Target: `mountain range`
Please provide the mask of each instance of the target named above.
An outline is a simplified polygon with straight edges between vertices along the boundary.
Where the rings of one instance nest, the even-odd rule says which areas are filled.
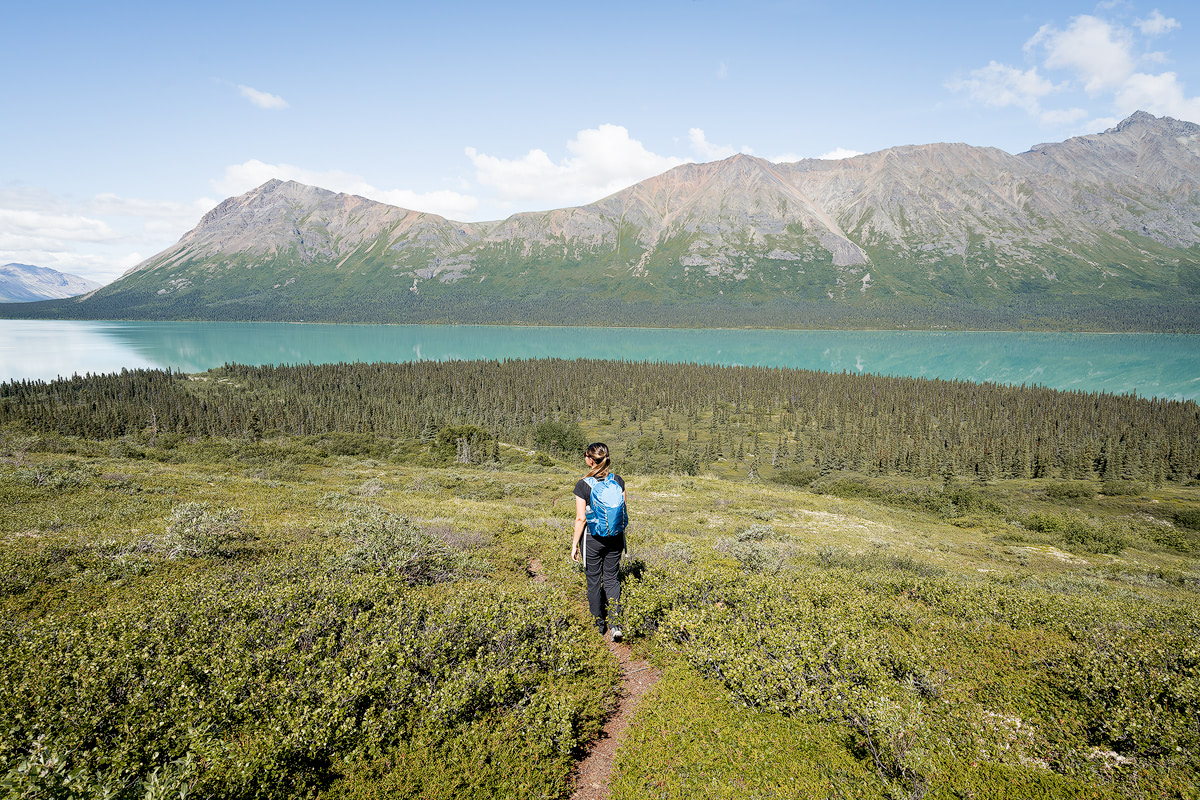
[[[467,223],[292,182],[273,181],[218,205],[174,245],[84,298],[38,304],[37,314],[78,317],[408,322],[810,327],[948,327],[1140,330],[1200,330],[1200,125],[1138,112],[1104,132],[1036,146],[1020,154],[964,144],[907,145],[844,159],[774,163],[748,155],[680,166],[585,206],[516,214],[502,221]]]
[[[0,267],[0,303],[21,303],[58,298],[65,298],[84,294],[100,287],[99,283],[71,274],[61,272],[48,268],[16,263],[10,263]]]

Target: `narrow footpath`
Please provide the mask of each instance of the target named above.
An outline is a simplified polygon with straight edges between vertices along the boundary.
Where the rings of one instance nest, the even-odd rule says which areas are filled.
[[[624,739],[628,727],[644,695],[657,684],[661,675],[648,661],[631,659],[628,647],[605,638],[605,643],[617,660],[621,669],[621,683],[617,709],[607,720],[599,737],[592,745],[585,758],[575,766],[575,789],[570,800],[604,800],[608,797],[614,757]],[[528,565],[534,582],[545,583],[541,562],[533,558]]]

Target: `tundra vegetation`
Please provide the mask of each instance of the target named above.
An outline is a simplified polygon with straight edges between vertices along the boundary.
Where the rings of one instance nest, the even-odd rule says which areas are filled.
[[[610,795],[620,799],[674,797],[956,798],[961,797],[1185,798],[1200,795],[1200,412],[1195,404],[1040,389],[774,370],[571,361],[223,368],[196,376],[148,371],[0,385],[0,776],[5,797],[159,798],[567,797],[573,767],[612,710],[620,670],[587,621],[580,573],[567,557],[582,442],[608,441],[629,484],[630,552],[623,565],[629,645],[663,669],[618,750]],[[537,559],[545,582],[531,581],[529,563]]]

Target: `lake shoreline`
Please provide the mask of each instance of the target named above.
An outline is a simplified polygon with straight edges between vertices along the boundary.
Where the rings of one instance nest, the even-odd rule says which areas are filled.
[[[203,372],[226,363],[267,364],[337,363],[341,361],[396,362],[425,360],[584,359],[788,368],[1032,386],[1186,400],[1200,399],[1200,334],[915,330],[833,330],[553,326],[348,324],[298,322],[203,322],[31,320],[0,320],[0,381],[41,379],[135,368],[166,368],[185,373]]]

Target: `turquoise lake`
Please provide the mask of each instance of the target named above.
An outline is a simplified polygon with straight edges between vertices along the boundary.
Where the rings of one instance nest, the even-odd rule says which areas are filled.
[[[1200,335],[878,331],[701,330],[623,328],[619,329],[487,326],[316,325],[312,324],[0,320],[0,381],[114,372],[124,368],[152,367],[197,373],[225,363],[276,364],[471,359],[588,358],[762,366],[1045,386],[1053,388],[1189,400],[1200,400]]]

